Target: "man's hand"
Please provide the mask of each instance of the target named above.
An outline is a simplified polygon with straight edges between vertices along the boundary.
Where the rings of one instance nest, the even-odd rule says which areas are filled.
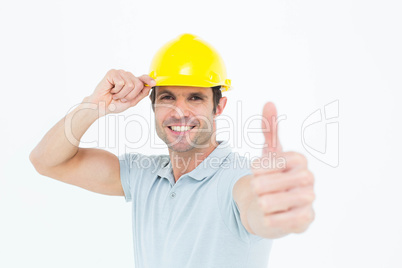
[[[123,70],[113,70],[108,71],[104,78],[100,82],[97,86],[92,95],[84,99],[88,102],[99,105],[99,112],[103,115],[111,113],[120,113],[131,107],[135,106],[139,101],[148,96],[151,88],[157,84],[154,79],[147,75],[136,77],[131,73]]]
[[[314,183],[314,177],[307,167],[307,159],[302,155],[295,152],[283,152],[278,138],[277,112],[274,103],[268,103],[264,106],[263,113],[262,127],[265,138],[265,143],[262,155],[258,160],[253,162],[252,167],[253,175],[251,179],[252,192],[254,193],[254,200],[250,206],[247,216],[250,227],[255,234],[268,238],[277,238],[292,233],[300,233],[306,230],[314,218],[314,212],[312,206],[315,196],[313,187]]]

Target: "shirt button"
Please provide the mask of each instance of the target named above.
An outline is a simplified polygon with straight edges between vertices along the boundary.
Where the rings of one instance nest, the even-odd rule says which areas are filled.
[[[175,194],[177,193],[173,192],[170,194],[171,198],[173,198],[177,195]]]

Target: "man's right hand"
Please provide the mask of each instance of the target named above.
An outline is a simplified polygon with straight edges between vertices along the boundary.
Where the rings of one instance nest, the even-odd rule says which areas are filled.
[[[99,111],[101,116],[111,113],[120,113],[131,107],[135,106],[139,101],[148,96],[151,88],[156,85],[156,81],[148,75],[143,75],[139,77],[135,77],[132,73],[121,70],[110,69],[105,76],[97,86],[92,95],[88,96],[85,101],[99,105]]]
[[[104,150],[95,148],[79,148],[80,139],[96,119],[109,113],[119,113],[135,105],[149,94],[151,87],[156,85],[156,81],[147,75],[136,77],[131,73],[120,70],[109,70],[92,94],[84,98],[82,103],[58,122],[45,136],[30,154],[30,160],[38,172],[42,175],[98,193],[110,195],[124,195],[120,177],[120,168],[118,156]],[[91,111],[95,105],[98,112]]]

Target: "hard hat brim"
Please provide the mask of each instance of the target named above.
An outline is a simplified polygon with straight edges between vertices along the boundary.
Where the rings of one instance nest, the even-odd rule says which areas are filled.
[[[156,82],[156,86],[177,86],[208,87],[221,86],[221,91],[226,91],[231,89],[231,83],[230,79],[226,79],[223,83],[219,83],[208,81],[204,79],[195,77],[196,76],[190,75],[176,75],[174,76],[158,76],[154,78]]]

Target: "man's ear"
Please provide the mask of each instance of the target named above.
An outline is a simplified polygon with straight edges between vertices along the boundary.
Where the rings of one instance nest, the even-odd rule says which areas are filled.
[[[218,117],[223,111],[226,105],[227,101],[227,97],[221,97],[218,104],[216,108],[216,112],[214,117]]]

